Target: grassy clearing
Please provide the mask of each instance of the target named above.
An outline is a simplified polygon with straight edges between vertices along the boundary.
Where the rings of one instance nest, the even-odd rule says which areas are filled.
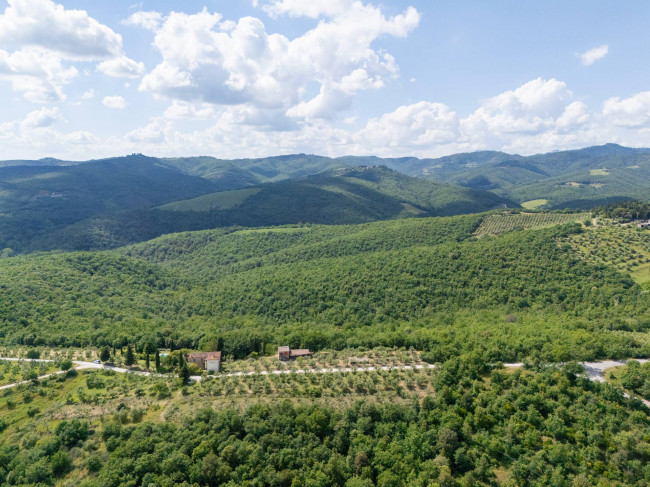
[[[616,266],[620,271],[628,273],[639,285],[650,285],[650,231],[640,229],[631,225],[612,225],[592,228],[581,234],[572,236],[570,240],[571,245],[580,257],[592,263]]]
[[[224,210],[231,209],[241,204],[249,197],[259,192],[261,188],[249,188],[245,189],[212,193],[186,200],[178,201],[156,207],[156,209],[168,211],[174,211],[183,212],[187,211],[206,212],[213,210]]]
[[[548,200],[544,199],[534,199],[536,200],[531,200],[521,203],[521,206],[527,209],[535,209],[540,207],[548,203]]]
[[[426,214],[426,212],[407,203],[401,203],[405,211],[412,214],[421,215]]]
[[[589,213],[584,212],[582,213],[511,213],[492,214],[485,217],[473,235],[480,237],[499,234],[515,230],[541,228],[573,222],[582,222],[590,218]]]
[[[599,169],[593,169],[589,171],[590,175],[595,176],[606,176],[610,174],[606,168],[601,168]]]

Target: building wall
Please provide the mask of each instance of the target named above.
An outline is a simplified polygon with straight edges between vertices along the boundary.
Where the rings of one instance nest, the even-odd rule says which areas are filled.
[[[220,369],[220,361],[218,360],[206,360],[207,371],[211,371],[218,372]]]
[[[203,358],[189,358],[187,359],[188,363],[193,363],[195,364],[201,369],[205,368],[205,362]]]

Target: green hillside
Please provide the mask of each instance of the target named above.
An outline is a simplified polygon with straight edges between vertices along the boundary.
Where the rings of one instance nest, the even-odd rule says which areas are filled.
[[[0,349],[3,357],[26,351],[55,358],[54,364],[0,362],[0,385],[26,378],[27,383],[5,390],[0,398],[0,484],[5,485],[76,485],[87,487],[134,485],[275,485],[402,486],[405,478],[415,486],[648,485],[648,409],[641,401],[626,397],[618,382],[632,394],[646,394],[641,372],[617,371],[614,385],[589,380],[576,360],[650,356],[650,294],[631,279],[638,252],[647,252],[646,234],[628,227],[624,231],[625,262],[617,261],[614,232],[564,222],[578,214],[540,213],[521,215],[480,239],[473,236],[482,225],[494,225],[495,212],[447,217],[399,219],[351,225],[302,224],[253,228],[231,227],[169,235],[115,250],[16,256],[0,260]],[[190,371],[179,361],[184,349],[212,350],[222,348],[225,370],[194,383],[165,372]],[[129,364],[128,346],[135,348],[135,366],[161,372],[149,375],[121,374],[108,369],[69,371],[40,380],[35,375],[67,367],[65,358],[94,359],[100,350],[120,367]],[[284,364],[273,357],[278,345],[312,349],[315,356]],[[376,175],[354,184],[369,188],[387,181]],[[505,369],[500,362],[526,361],[525,367]],[[209,211],[158,211],[165,214],[203,214]],[[208,204],[202,199],[189,199],[200,210]],[[550,227],[522,230],[516,227],[543,225]],[[234,204],[232,194],[218,203]]]
[[[218,192],[200,196],[192,199],[177,201],[156,207],[155,209],[166,211],[175,211],[186,212],[190,211],[199,212],[206,212],[216,210],[226,210],[231,209],[242,204],[244,200],[260,191],[262,188],[246,188],[244,189]]]
[[[632,332],[647,330],[648,298],[629,276],[609,267],[577,259],[568,244],[558,245],[581,228],[574,226],[516,232],[478,240],[470,237],[480,222],[479,215],[450,218],[412,219],[347,226],[310,226],[263,229],[228,229],[167,236],[115,252],[83,253],[17,257],[0,260],[2,340],[6,343],[65,345],[97,345],[137,341],[152,335],[157,343],[197,348],[216,336],[224,337],[226,353],[239,357],[283,343],[317,349],[365,346],[408,346],[431,351],[438,360],[479,347],[494,360],[515,360],[537,353],[549,359],[566,356],[587,358],[648,353]],[[503,321],[512,314],[514,321]]]
[[[650,194],[650,150],[626,148],[613,144],[603,146],[541,154],[526,157],[495,152],[480,152],[454,155],[437,159],[421,160],[417,164],[407,163],[401,170],[398,160],[389,165],[414,176],[461,185],[476,189],[488,190],[513,199],[519,203],[539,199],[547,199],[546,208],[567,208],[588,209],[594,206],[621,199],[647,199]]]
[[[483,191],[476,191],[456,186],[435,184],[421,179],[409,177],[384,167],[358,167],[337,169],[303,179],[263,185],[253,190],[242,190],[203,196],[193,200],[171,203],[156,209],[170,211],[190,211],[235,210],[222,216],[231,222],[248,226],[273,225],[303,222],[341,224],[396,218],[403,216],[442,216],[466,213],[475,213],[516,203]]]
[[[362,167],[336,170],[302,179],[269,183],[251,188],[206,194],[189,200],[177,201],[153,208],[143,208],[113,213],[92,218],[61,228],[33,241],[31,249],[93,250],[116,247],[150,239],[167,233],[233,226],[254,227],[302,223],[349,224],[408,217],[437,216],[479,212],[517,204],[491,193],[454,186],[437,184],[416,178],[412,178],[383,167]]]
[[[156,159],[139,156],[109,159],[92,163],[64,166],[16,166],[0,168],[0,248],[10,248],[17,252],[32,248],[35,240],[46,238],[61,228],[93,216],[135,208],[146,207],[214,191],[215,185],[206,179],[186,175],[175,169],[160,165]]]
[[[437,159],[358,157],[333,158],[302,154],[252,159],[224,160],[208,157],[151,158],[135,154],[128,157],[82,162],[62,161],[50,158],[37,161],[0,161],[0,255],[48,250],[92,250],[112,248],[150,239],[168,233],[241,225],[250,227],[299,223],[349,224],[413,216],[441,216],[484,211],[492,208],[525,206],[540,209],[584,209],[626,199],[648,199],[650,192],[650,150],[625,148],[610,143],[604,146],[523,157],[490,151],[452,155]],[[256,187],[256,192],[238,190]]]

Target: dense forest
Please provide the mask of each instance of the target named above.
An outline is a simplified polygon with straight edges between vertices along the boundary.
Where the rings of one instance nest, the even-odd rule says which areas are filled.
[[[613,219],[620,222],[629,222],[635,220],[646,220],[650,219],[650,204],[636,200],[632,201],[624,201],[607,205],[596,207],[592,209],[592,214],[594,217],[599,216],[603,218]]]
[[[384,167],[342,168],[295,180],[274,182],[251,187],[252,181],[234,178],[227,181],[188,175],[153,158],[135,155],[130,157],[68,166],[32,166],[0,167],[0,202],[4,210],[0,217],[0,251],[5,255],[46,250],[97,250],[119,247],[174,232],[208,229],[238,225],[248,227],[304,223],[349,224],[408,217],[444,216],[480,212],[497,208],[518,206],[515,202],[486,191],[481,191],[409,177]]]
[[[18,257],[0,261],[2,299],[0,310],[2,340],[6,344],[62,346],[104,346],[153,339],[161,347],[202,348],[210,339],[221,336],[227,356],[242,358],[253,352],[265,353],[282,343],[315,349],[366,346],[409,346],[432,352],[439,361],[474,347],[486,349],[492,360],[515,360],[538,353],[546,359],[640,356],[648,352],[646,343],[636,334],[650,328],[648,296],[630,277],[607,265],[590,263],[575,256],[567,239],[583,230],[578,224],[534,230],[517,231],[490,238],[472,238],[482,216],[463,216],[450,218],[410,219],[349,226],[305,226],[258,229],[229,229],[172,235],[112,252],[60,254]]]

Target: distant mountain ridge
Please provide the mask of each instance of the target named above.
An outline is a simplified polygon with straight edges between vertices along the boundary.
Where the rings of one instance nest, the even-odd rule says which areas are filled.
[[[420,159],[413,157],[388,158],[349,156],[337,158],[305,154],[230,160],[204,157],[156,158],[140,154],[90,161],[67,161],[51,158],[36,160],[0,161],[0,250],[9,248],[19,252],[55,249],[109,248],[176,231],[214,228],[229,225],[253,226],[302,222],[321,223],[354,223],[411,216],[438,216],[482,211],[502,205],[548,208],[571,208],[584,209],[618,200],[635,199],[650,200],[650,149],[634,149],[609,144],[577,150],[523,156],[491,151],[456,154],[435,159]],[[200,208],[180,218],[177,210],[181,208]],[[235,191],[245,188],[260,188],[244,197]],[[166,205],[178,201],[176,210]],[[207,213],[200,205],[210,204]],[[230,192],[215,197],[214,192]]]
[[[383,158],[375,156],[347,156],[335,158],[310,154],[293,154],[269,157],[228,160],[205,156],[201,157],[154,158],[160,165],[175,169],[189,176],[197,176],[212,181],[217,189],[221,191],[292,179],[299,179],[343,167],[351,167],[363,165],[386,166],[409,176],[486,191],[492,191],[501,196],[521,203],[531,200],[545,200],[545,208],[585,208],[625,199],[650,199],[650,148],[635,149],[614,144],[525,156],[496,151],[482,151],[463,153],[428,159],[409,157]],[[105,160],[75,162],[49,158],[36,161],[0,161],[0,168],[8,166],[64,166],[101,163]],[[123,159],[129,160],[143,156],[135,154]]]

